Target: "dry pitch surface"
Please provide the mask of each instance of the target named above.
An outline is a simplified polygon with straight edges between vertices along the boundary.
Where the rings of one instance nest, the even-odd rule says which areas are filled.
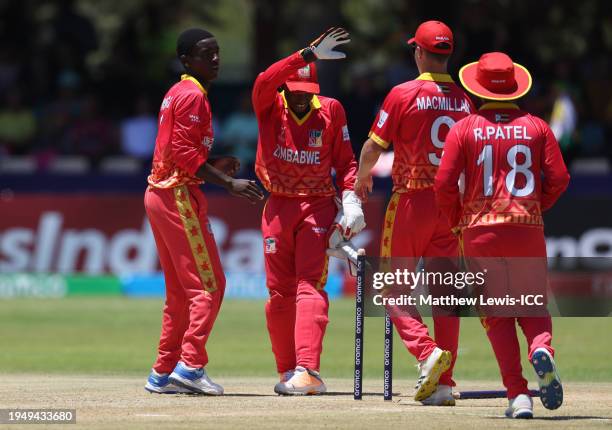
[[[187,395],[152,395],[143,390],[144,379],[135,377],[0,375],[2,380],[0,387],[0,408],[75,408],[77,412],[77,425],[65,425],[70,429],[84,428],[175,429],[213,428],[316,428],[409,428],[466,429],[499,427],[508,428],[552,428],[556,430],[570,428],[612,428],[612,383],[565,383],[565,403],[558,411],[550,411],[543,408],[538,399],[534,399],[536,419],[530,422],[504,419],[503,414],[506,403],[503,399],[458,401],[456,407],[423,407],[404,394],[397,394],[392,402],[383,402],[381,392],[381,381],[365,380],[364,400],[357,402],[352,399],[352,381],[345,379],[328,379],[327,384],[331,394],[314,397],[279,397],[272,393],[273,380],[261,378],[218,378],[228,394],[219,398]],[[461,383],[461,390],[496,389],[496,384],[490,382]],[[397,391],[409,389],[409,381],[395,381]],[[31,427],[10,425],[5,427],[12,429]],[[61,427],[53,424],[53,430]]]

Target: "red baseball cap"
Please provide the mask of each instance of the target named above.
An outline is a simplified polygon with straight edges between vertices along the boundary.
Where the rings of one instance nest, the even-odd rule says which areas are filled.
[[[427,21],[419,25],[414,37],[408,40],[407,43],[411,45],[415,43],[430,52],[441,54],[448,54],[452,53],[454,45],[453,34],[449,27],[440,21],[431,20],[433,21]]]
[[[318,82],[316,67],[314,63],[310,63],[299,69],[286,80],[287,88],[291,91],[301,91],[314,94],[319,94],[320,88]]]
[[[477,62],[470,63],[462,67],[459,72],[459,77],[461,82],[467,91],[483,99],[503,101],[515,100],[523,96],[530,90],[532,83],[532,79],[528,70],[520,64],[514,63],[507,54],[499,52],[484,53]]]

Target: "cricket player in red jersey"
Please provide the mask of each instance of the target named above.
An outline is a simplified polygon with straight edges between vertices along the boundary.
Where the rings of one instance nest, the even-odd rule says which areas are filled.
[[[414,37],[407,42],[414,48],[414,57],[421,76],[413,80],[396,86],[388,94],[373,124],[369,137],[363,146],[355,191],[363,201],[372,190],[371,171],[383,151],[392,143],[394,147],[394,160],[392,168],[393,193],[386,212],[381,248],[381,257],[458,257],[458,240],[451,231],[446,218],[439,210],[435,202],[433,185],[446,135],[452,125],[473,111],[472,102],[447,73],[448,59],[453,50],[453,34],[445,24],[439,21],[426,21],[419,26]],[[420,363],[420,373],[416,388],[415,399],[427,405],[454,405],[452,372],[458,347],[459,319],[453,316],[434,316],[435,341],[430,336],[422,319],[391,313],[392,321],[408,350]],[[425,259],[426,269],[435,270]]]
[[[257,77],[253,91],[253,103],[259,126],[259,137],[256,160],[256,174],[270,194],[262,216],[266,277],[270,297],[265,306],[267,324],[280,381],[274,388],[276,393],[285,395],[322,393],[327,391],[319,373],[323,339],[328,319],[328,299],[324,288],[327,280],[328,240],[335,218],[345,238],[357,233],[365,226],[360,200],[354,195],[353,188],[357,166],[351,146],[344,109],[337,100],[320,96],[315,64],[315,60],[331,60],[345,58],[345,54],[333,49],[349,41],[349,34],[341,28],[332,28],[307,47],[275,63]],[[342,196],[342,211],[339,217],[335,200],[338,190]],[[335,170],[337,191],[333,183],[331,169]]]
[[[547,257],[543,229],[542,212],[550,208],[567,187],[569,176],[557,142],[550,128],[543,120],[524,111],[511,102],[523,96],[529,91],[532,81],[529,72],[522,66],[513,62],[506,54],[494,52],[482,55],[479,61],[465,66],[460,70],[460,78],[466,90],[486,101],[479,110],[456,124],[447,137],[442,161],[435,180],[435,187],[438,204],[447,215],[451,225],[462,229],[465,257]],[[526,379],[522,375],[519,344],[516,329],[517,321],[527,339],[529,358],[537,374],[544,406],[549,409],[556,409],[562,404],[563,392],[553,359],[552,336],[552,322],[550,316],[534,317],[499,317],[485,316],[482,321],[496,356],[509,400],[506,416],[514,418],[532,418],[533,406]],[[465,191],[461,202],[457,181],[462,171],[465,171]]]
[[[203,29],[188,29],[178,37],[177,54],[186,71],[179,82],[172,86],[162,101],[158,123],[159,127],[151,172],[144,200],[165,278],[166,296],[158,356],[145,388],[150,392],[163,393],[190,392],[214,395],[223,395],[223,388],[210,380],[204,368],[208,360],[205,346],[220,308],[224,293],[225,278],[207,215],[207,201],[199,186],[205,181],[222,186],[232,194],[254,201],[264,198],[255,182],[230,177],[239,169],[239,161],[232,157],[224,157],[213,162],[208,156],[214,139],[211,118],[211,111],[207,93],[211,81],[217,77],[219,65],[219,47],[213,35]]]

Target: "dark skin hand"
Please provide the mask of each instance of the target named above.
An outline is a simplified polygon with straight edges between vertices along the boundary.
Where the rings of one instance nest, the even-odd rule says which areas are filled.
[[[311,102],[314,94],[300,91],[291,92],[285,85],[283,87],[288,106],[294,113],[298,118],[302,118],[310,111],[311,107]]]
[[[244,179],[235,179],[216,168],[208,162],[201,165],[196,174],[197,177],[202,179],[207,182],[223,187],[232,195],[248,199],[253,205],[264,198],[262,190],[260,189],[255,181]]]
[[[207,162],[217,169],[221,171],[225,174],[229,176],[234,177],[239,171],[241,166],[240,162],[236,157],[232,156],[220,156],[218,157],[209,157]]]

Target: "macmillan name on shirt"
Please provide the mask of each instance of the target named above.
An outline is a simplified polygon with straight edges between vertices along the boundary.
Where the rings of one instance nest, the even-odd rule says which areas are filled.
[[[422,96],[416,98],[417,110],[440,110],[470,113],[470,107],[467,100],[440,96]]]

